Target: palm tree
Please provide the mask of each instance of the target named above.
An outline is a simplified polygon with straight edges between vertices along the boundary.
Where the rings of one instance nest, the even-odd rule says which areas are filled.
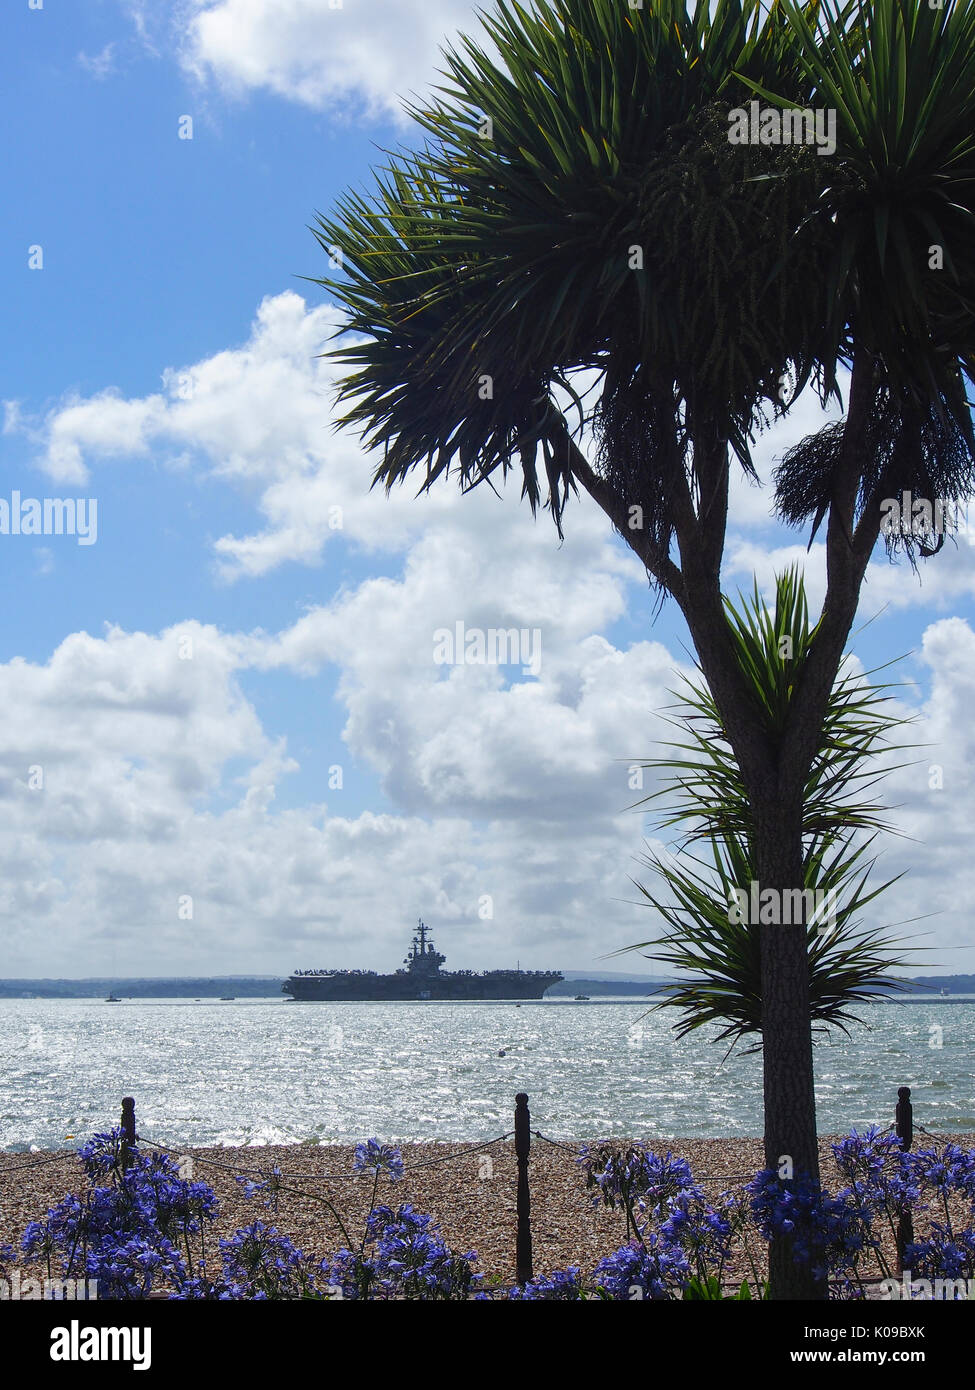
[[[679,1010],[678,1038],[710,1023],[721,1025],[717,1040],[730,1040],[729,1050],[742,1040],[755,1039],[748,1051],[759,1049],[762,1035],[761,926],[744,906],[756,884],[750,808],[739,769],[723,734],[720,714],[707,687],[682,677],[677,717],[670,721],[680,733],[666,756],[641,765],[665,773],[664,785],[637,806],[669,799],[670,807],[658,828],[684,827],[679,856],[648,854],[644,861],[668,891],[665,899],[638,882],[636,887],[665,924],[661,935],[630,947],[680,973],[680,983],[669,987],[654,1009]],[[853,1009],[883,988],[909,988],[909,982],[890,975],[895,959],[905,948],[879,928],[863,925],[859,914],[902,875],[866,890],[875,859],[866,857],[877,835],[892,828],[880,817],[881,806],[864,795],[896,766],[885,761],[891,732],[909,722],[888,713],[891,685],[872,686],[849,671],[835,683],[803,797],[803,883],[807,948],[809,967],[809,1021],[814,1031],[842,1030],[857,1017]],[[789,675],[795,663],[801,664],[816,633],[809,625],[804,585],[796,568],[778,576],[774,608],[766,609],[756,584],[751,600],[739,608],[725,600],[740,664],[765,711],[770,735],[785,721],[794,686]],[[687,851],[694,843],[703,846],[700,855]]]
[[[518,470],[533,511],[544,499],[561,534],[569,493],[584,487],[643,563],[661,601],[670,594],[681,608],[749,801],[756,879],[782,892],[803,885],[803,795],[868,562],[881,534],[881,502],[904,492],[959,500],[973,490],[975,447],[965,396],[975,299],[975,0],[930,8],[925,0],[741,0],[647,0],[640,10],[616,0],[540,0],[532,11],[505,0],[482,23],[490,52],[469,37],[445,52],[444,82],[431,102],[409,108],[425,138],[416,150],[390,154],[370,193],[349,192],[313,229],[322,246],[340,253],[342,272],[318,279],[343,307],[355,340],[332,350],[347,367],[342,420],[383,452],[373,480],[391,488],[420,468],[422,488],[454,472],[465,489]],[[732,456],[750,474],[753,434],[812,381],[823,402],[839,393],[839,368],[851,369],[845,418],[792,448],[776,472],[776,508],[788,523],[826,527],[827,593],[812,643],[796,670],[786,718],[772,735],[738,662],[719,587]],[[760,931],[766,1161],[790,1154],[796,1172],[818,1176],[806,928],[801,924]],[[811,146],[731,143],[729,114],[754,100],[837,112],[835,154],[826,157]],[[818,1296],[783,1246],[772,1246],[772,1297]],[[891,529],[884,537],[889,552],[933,553],[939,538]],[[582,372],[595,375],[597,398],[590,409],[574,388]],[[579,445],[586,423],[597,440],[591,459]]]

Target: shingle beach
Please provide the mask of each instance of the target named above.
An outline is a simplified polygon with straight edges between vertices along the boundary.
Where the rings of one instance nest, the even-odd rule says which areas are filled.
[[[271,1223],[317,1259],[333,1252],[345,1243],[334,1216],[319,1198],[328,1197],[354,1237],[359,1233],[374,1190],[371,1176],[352,1176],[353,1146],[338,1144],[185,1149],[194,1161],[193,1177],[209,1182],[220,1200],[220,1211],[207,1243],[215,1251],[216,1240],[257,1219]],[[395,1206],[405,1201],[434,1216],[448,1244],[458,1252],[478,1251],[478,1270],[507,1284],[514,1278],[516,1163],[511,1139],[471,1153],[472,1143],[408,1143],[401,1146],[406,1176],[400,1181],[380,1180],[376,1201]],[[570,1149],[533,1138],[530,1165],[534,1260],[537,1274],[577,1264],[586,1272],[625,1241],[622,1213],[594,1208],[581,1168]],[[68,1150],[59,1161],[44,1153],[0,1155],[0,1243],[16,1244],[27,1222],[40,1217],[69,1191],[84,1193],[87,1184],[77,1158]],[[763,1165],[761,1140],[735,1138],[649,1140],[655,1151],[683,1156],[709,1195],[740,1186]],[[235,1173],[257,1182],[276,1165],[285,1189],[278,1193],[276,1211],[264,1207],[261,1196],[248,1199]],[[823,1182],[833,1190],[840,1184],[830,1149],[831,1136],[820,1139]],[[761,1270],[764,1243],[757,1237],[749,1244]],[[728,1276],[744,1277],[751,1272],[744,1258]],[[975,1147],[975,1134],[953,1137],[963,1148]]]

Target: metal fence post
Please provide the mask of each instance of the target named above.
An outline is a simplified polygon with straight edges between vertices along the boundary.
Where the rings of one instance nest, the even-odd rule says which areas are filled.
[[[532,1238],[530,1220],[530,1198],[528,1176],[528,1167],[530,1148],[530,1116],[527,1093],[518,1093],[515,1098],[515,1147],[517,1162],[517,1224],[516,1247],[516,1278],[519,1285],[523,1285],[533,1279]]]
[[[913,1110],[910,1098],[911,1092],[909,1087],[903,1086],[898,1089],[898,1101],[895,1113],[895,1127],[902,1151],[906,1152],[911,1149],[913,1140]],[[905,1250],[914,1240],[913,1218],[910,1206],[900,1209],[896,1237],[897,1259],[897,1273],[901,1276],[905,1271]]]
[[[136,1144],[135,1102],[133,1097],[123,1097],[121,1104],[121,1134],[122,1138],[121,1151],[121,1160],[123,1169],[129,1168],[132,1162],[132,1152]]]

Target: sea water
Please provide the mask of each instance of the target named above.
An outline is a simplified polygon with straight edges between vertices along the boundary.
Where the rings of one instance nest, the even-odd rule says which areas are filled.
[[[387,1140],[481,1140],[511,1131],[514,1093],[529,1093],[533,1127],[554,1138],[755,1136],[762,1134],[761,1059],[736,1052],[729,1056],[711,1028],[676,1041],[669,1010],[647,1014],[647,1002],[631,999],[582,1002],[294,1004],[280,999],[130,1001],[19,999],[0,1001],[0,1150],[69,1147],[117,1123],[121,1096],[135,1096],[138,1130],[144,1137],[177,1146],[349,1142],[375,1135]],[[916,1122],[939,1134],[975,1132],[975,997],[928,997],[863,1005],[863,1023],[818,1042],[815,1053],[819,1129],[830,1134],[892,1121],[898,1086],[910,1085]]]

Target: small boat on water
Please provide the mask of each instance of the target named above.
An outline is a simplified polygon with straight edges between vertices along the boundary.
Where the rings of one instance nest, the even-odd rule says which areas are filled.
[[[581,994],[574,997],[574,1002],[590,1002],[590,997]]]
[[[221,1002],[231,1002],[235,1001],[235,996],[220,996]]]
[[[114,995],[114,993],[110,991],[110,994],[106,998],[104,1002],[114,1003],[121,1002],[121,998]]]

